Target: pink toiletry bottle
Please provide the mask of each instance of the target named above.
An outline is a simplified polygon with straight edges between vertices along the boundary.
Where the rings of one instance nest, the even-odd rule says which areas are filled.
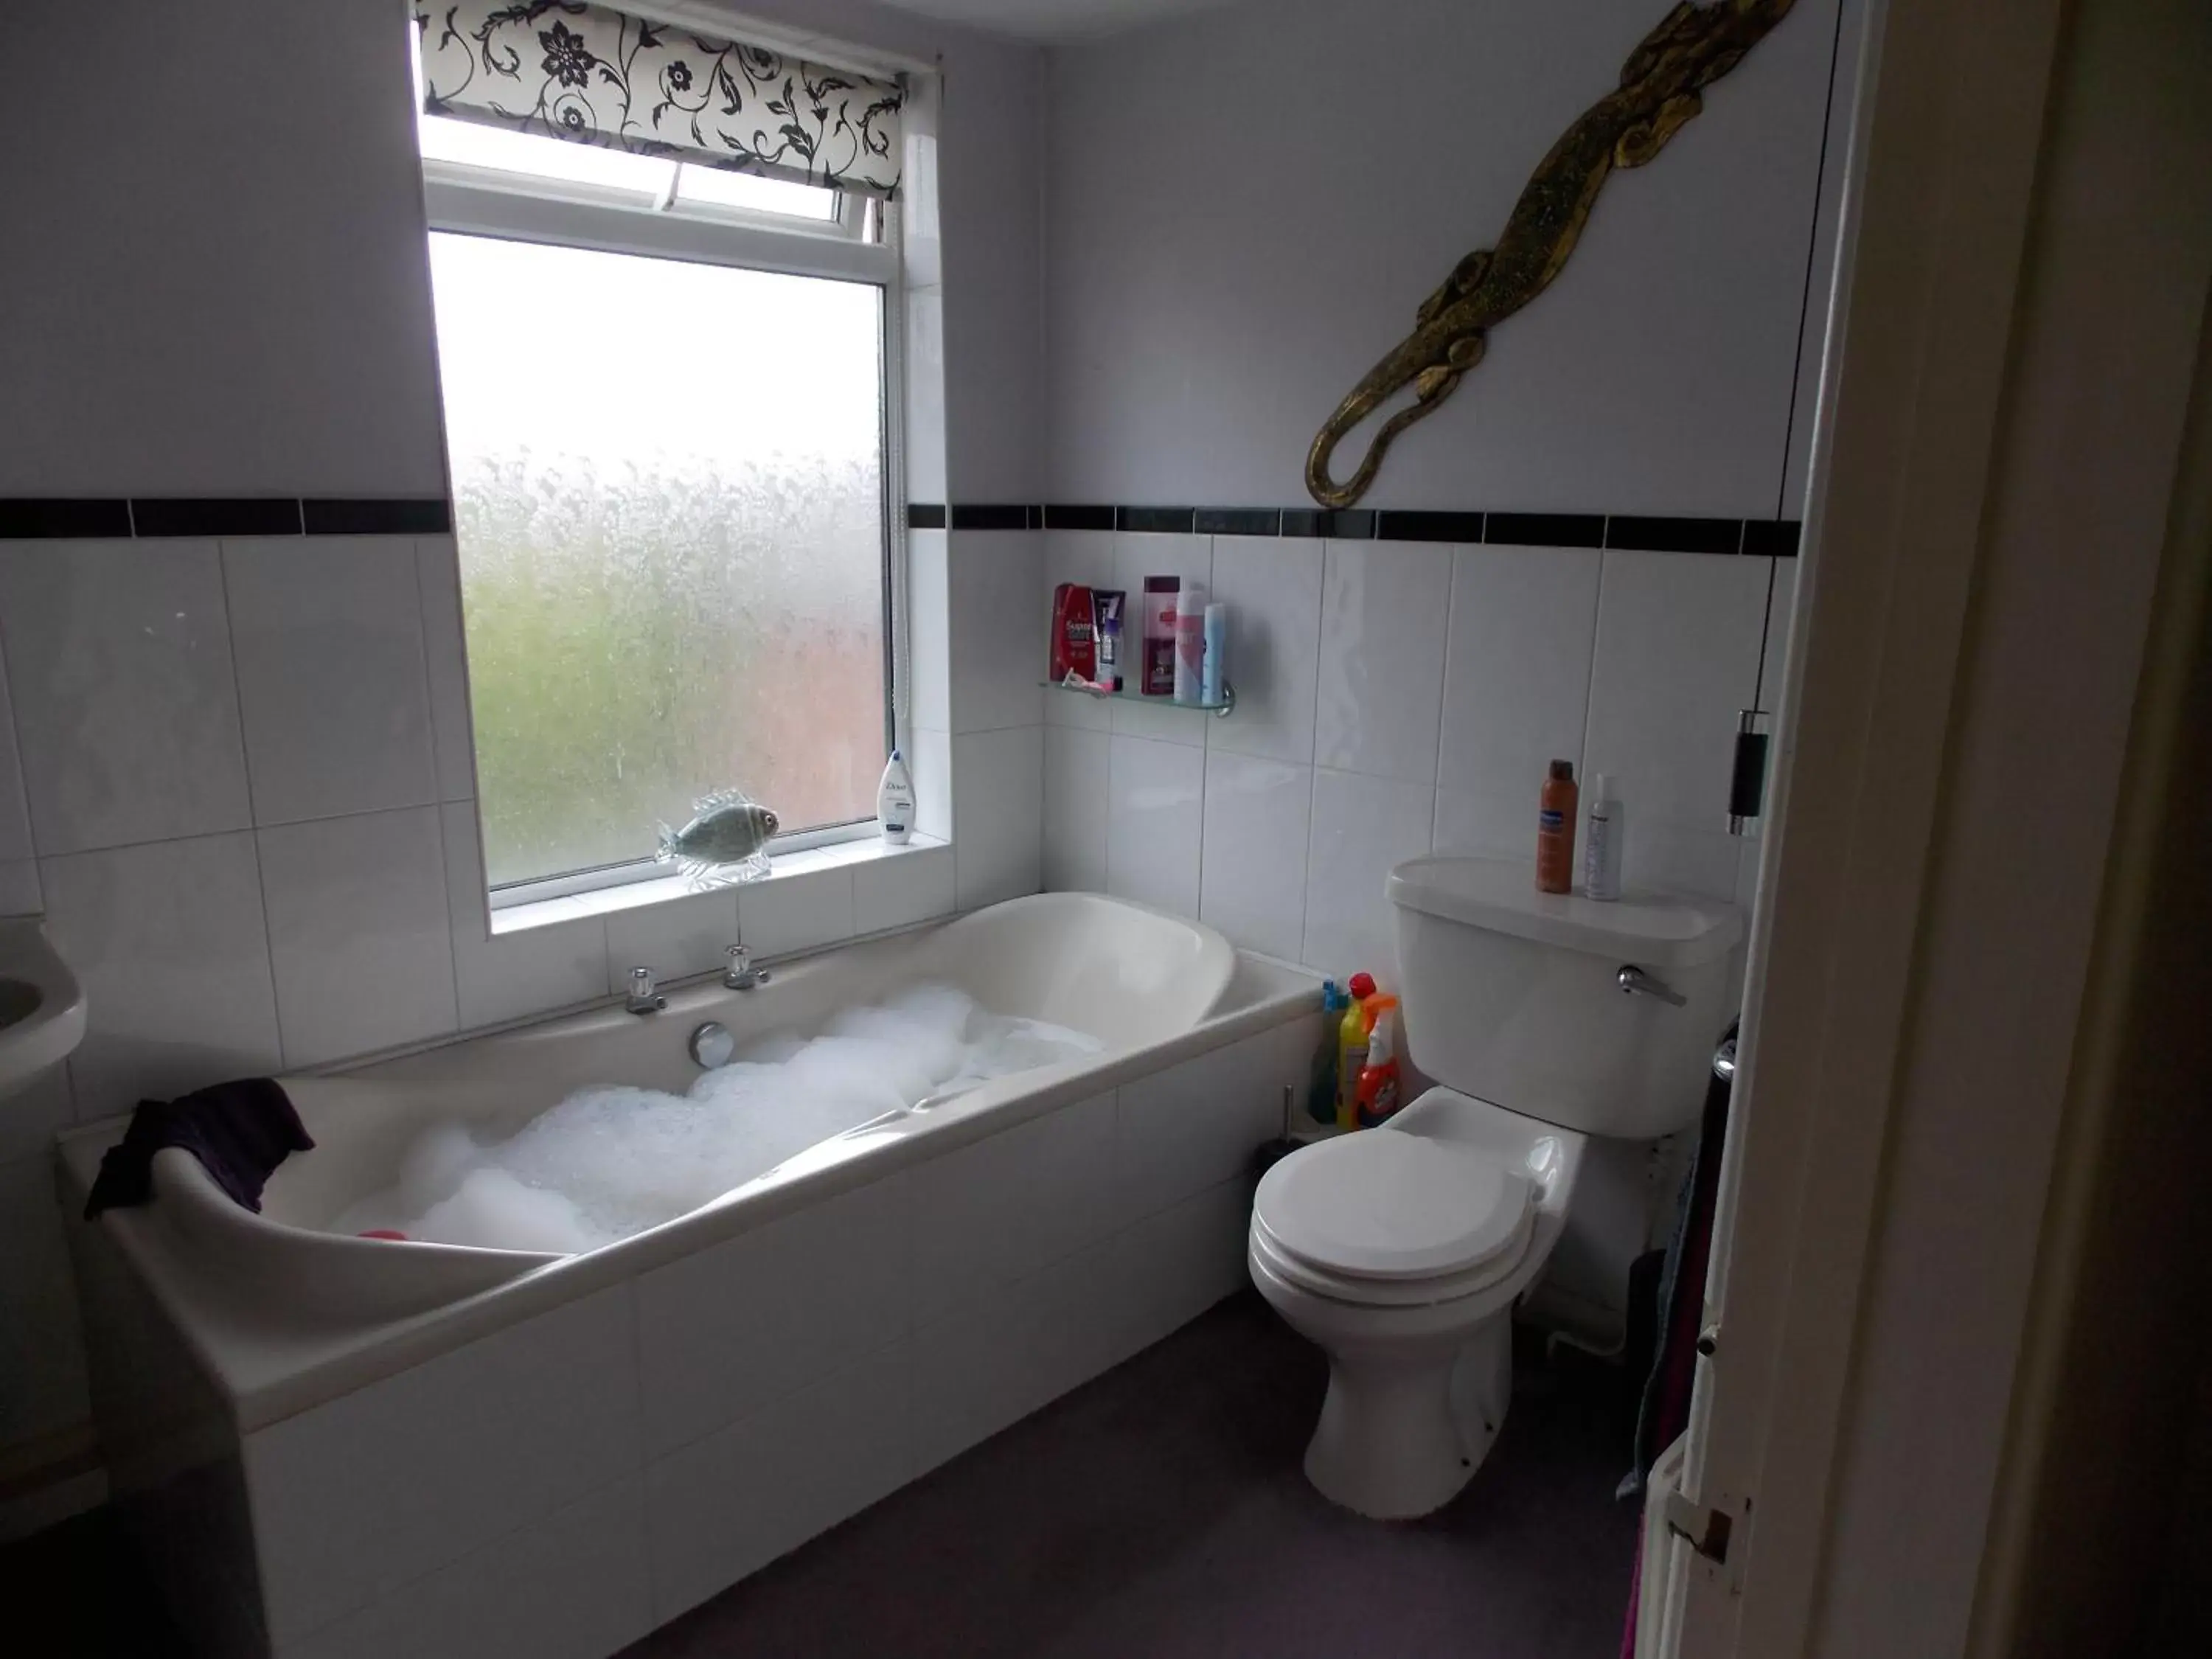
[[[1177,612],[1180,579],[1173,576],[1147,576],[1144,581],[1143,639],[1139,691],[1150,696],[1172,696],[1175,690]]]

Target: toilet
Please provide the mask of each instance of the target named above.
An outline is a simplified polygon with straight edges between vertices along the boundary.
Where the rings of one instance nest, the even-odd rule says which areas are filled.
[[[1585,1147],[1598,1136],[1648,1141],[1698,1118],[1712,1049],[1733,1011],[1742,919],[1728,903],[1630,893],[1614,902],[1537,893],[1526,863],[1433,856],[1397,866],[1386,884],[1395,912],[1405,1034],[1413,1063],[1437,1083],[1378,1129],[1320,1140],[1278,1162],[1260,1182],[1250,1222],[1248,1264],[1256,1287],[1288,1323],[1328,1354],[1329,1387],[1304,1464],[1310,1482],[1329,1499],[1369,1517],[1409,1519],[1441,1507],[1472,1478],[1503,1424],[1511,1393],[1511,1312],[1575,1220],[1570,1210]]]

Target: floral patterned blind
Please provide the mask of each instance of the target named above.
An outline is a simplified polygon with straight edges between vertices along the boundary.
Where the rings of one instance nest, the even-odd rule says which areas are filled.
[[[744,43],[720,40],[579,0],[416,0],[425,112],[605,148],[886,198],[896,194],[902,159],[900,114],[905,94],[897,84]]]

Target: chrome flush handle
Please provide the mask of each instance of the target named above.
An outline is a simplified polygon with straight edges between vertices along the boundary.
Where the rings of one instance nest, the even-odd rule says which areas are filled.
[[[1616,986],[1623,994],[1650,996],[1674,1007],[1686,1006],[1686,999],[1661,981],[1632,964],[1625,964],[1618,969],[1615,977]]]

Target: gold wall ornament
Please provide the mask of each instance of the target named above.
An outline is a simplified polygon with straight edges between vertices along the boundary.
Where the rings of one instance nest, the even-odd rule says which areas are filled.
[[[1643,166],[1703,106],[1698,90],[1730,71],[1790,9],[1794,0],[1720,0],[1702,6],[1683,0],[1642,41],[1623,67],[1619,87],[1590,107],[1556,142],[1524,187],[1494,248],[1471,252],[1418,310],[1416,329],[1361,380],[1326,421],[1308,452],[1305,483],[1314,500],[1328,507],[1349,507],[1365,493],[1397,434],[1437,407],[1484,356],[1487,329],[1525,306],[1548,286],[1573,251],[1597,193],[1613,168]],[[1355,426],[1410,382],[1415,400],[1385,420],[1348,482],[1336,483],[1329,470],[1334,450]]]

